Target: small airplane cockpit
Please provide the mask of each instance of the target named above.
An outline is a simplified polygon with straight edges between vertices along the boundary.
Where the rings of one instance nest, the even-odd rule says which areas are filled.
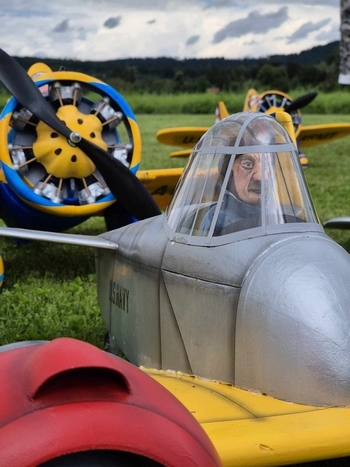
[[[216,245],[227,242],[227,235],[236,234],[230,240],[264,235],[273,232],[278,224],[278,231],[289,230],[291,224],[298,230],[308,230],[308,225],[319,223],[305,182],[298,158],[296,148],[288,133],[274,117],[257,113],[242,112],[226,118],[215,125],[202,137],[193,150],[166,214],[166,219],[174,240],[181,238],[191,244]]]

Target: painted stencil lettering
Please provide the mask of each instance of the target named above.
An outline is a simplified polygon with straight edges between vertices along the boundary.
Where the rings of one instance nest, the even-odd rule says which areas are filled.
[[[118,308],[128,313],[129,309],[129,290],[121,285],[114,281],[112,282],[111,280],[110,293],[110,301]]]

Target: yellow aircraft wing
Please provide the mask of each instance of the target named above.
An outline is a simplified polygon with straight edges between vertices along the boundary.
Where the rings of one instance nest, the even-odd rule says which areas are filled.
[[[346,136],[350,134],[350,123],[336,123],[332,124],[327,124],[306,126],[302,126],[298,137],[299,143],[301,147],[307,147],[327,143]]]
[[[137,172],[137,176],[142,182],[153,197],[160,209],[164,210],[169,203],[177,183],[182,173],[183,168],[174,168],[172,169],[146,170],[141,170]]]
[[[350,123],[335,123],[333,124],[327,124],[304,126],[301,129],[298,137],[299,145],[303,148],[327,143],[346,136],[350,135]],[[160,130],[157,134],[157,138],[160,143],[174,146],[178,146],[186,148],[191,148],[197,143],[200,138],[209,128],[199,127],[179,127]],[[183,151],[171,153],[171,157],[185,157],[190,154]]]
[[[199,422],[211,439],[226,467],[241,466],[275,466],[350,456],[350,408],[330,408],[301,405],[283,401],[216,382],[210,382],[192,376],[142,368],[151,376],[177,397],[187,408]]]
[[[157,140],[162,144],[174,146],[178,146],[192,149],[204,133],[209,130],[209,127],[179,127],[175,128],[169,128],[158,131],[156,135]],[[215,115],[216,122],[230,116],[224,102],[220,101],[217,105]],[[170,154],[171,157],[187,157],[191,151],[177,151]]]
[[[190,149],[183,149],[185,150],[175,151],[170,153],[170,157],[187,157],[191,154],[192,150]]]
[[[208,127],[180,127],[178,128],[169,128],[158,131],[156,135],[157,140],[162,144],[182,147],[187,148],[193,148],[194,146],[205,132],[210,128]]]

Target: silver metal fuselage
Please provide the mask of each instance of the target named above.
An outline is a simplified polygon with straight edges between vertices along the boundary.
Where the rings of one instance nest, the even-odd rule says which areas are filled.
[[[218,246],[204,247],[171,241],[165,233],[162,215],[101,235],[105,239],[118,244],[118,250],[97,250],[96,258],[100,309],[106,325],[117,344],[132,363],[150,368],[178,371],[225,382],[239,387],[261,392],[280,399],[315,405],[350,405],[350,258],[348,253],[322,232],[294,232],[291,224],[290,231],[241,240]]]

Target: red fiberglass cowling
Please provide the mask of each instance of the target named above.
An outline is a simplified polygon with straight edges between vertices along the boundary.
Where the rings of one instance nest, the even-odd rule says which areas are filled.
[[[0,450],[2,467],[33,467],[68,454],[90,451],[95,456],[103,452],[115,453],[117,458],[120,451],[151,459],[158,464],[170,467],[196,466],[207,467],[222,466],[221,462],[210,440],[195,419],[177,399],[150,377],[137,368],[124,360],[102,351],[89,344],[69,338],[60,338],[47,343],[23,343],[0,347]]]

